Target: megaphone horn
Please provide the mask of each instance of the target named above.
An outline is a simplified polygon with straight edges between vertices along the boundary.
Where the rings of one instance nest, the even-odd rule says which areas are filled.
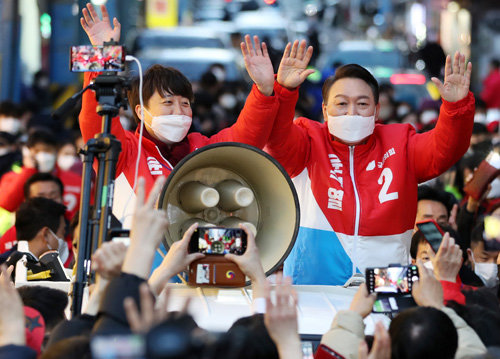
[[[256,230],[256,240],[264,270],[268,276],[279,268],[293,247],[299,226],[299,208],[297,194],[290,178],[278,162],[268,154],[254,147],[242,143],[224,142],[203,147],[185,157],[172,171],[165,184],[159,199],[158,206],[166,211],[170,225],[165,234],[164,244],[167,249],[176,241],[181,239],[181,234],[186,230],[186,225],[195,222],[216,223],[230,227],[238,227],[238,223],[247,223]]]

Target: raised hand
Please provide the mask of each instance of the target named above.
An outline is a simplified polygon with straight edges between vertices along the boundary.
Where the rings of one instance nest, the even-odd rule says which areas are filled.
[[[469,91],[472,64],[469,62],[466,66],[465,56],[457,51],[454,56],[453,63],[449,54],[446,59],[444,83],[443,83],[438,79],[434,77],[431,79],[437,87],[443,99],[449,102],[456,102],[466,97]]]
[[[267,96],[272,95],[274,83],[274,70],[268,52],[266,44],[264,42],[260,45],[258,36],[254,36],[253,41],[254,41],[253,45],[249,35],[245,35],[245,42],[241,42],[241,50],[243,55],[245,66],[249,75],[256,85],[261,93]]]
[[[461,267],[462,261],[462,251],[459,246],[460,245],[455,244],[455,240],[446,231],[438,251],[432,261],[435,275],[437,279],[452,282],[456,282],[456,278]]]
[[[358,359],[391,359],[391,342],[389,334],[382,323],[378,322],[375,327],[375,331],[374,340],[373,344],[372,349],[368,355],[368,347],[365,341],[361,342],[358,349]]]
[[[105,5],[101,5],[101,10],[103,18],[101,20],[91,3],[87,3],[86,7],[82,11],[83,17],[80,18],[80,22],[82,27],[87,34],[92,45],[103,45],[103,43],[112,40],[118,42],[120,38],[121,25],[116,18],[113,18],[113,24],[114,28],[112,28],[107,10]]]
[[[201,253],[188,253],[189,242],[193,233],[199,225],[196,223],[191,225],[184,235],[182,240],[174,242],[171,246],[159,267],[155,269],[152,275],[148,281],[153,292],[158,295],[162,291],[169,280],[176,275],[184,270],[194,261],[203,258],[205,255]]]
[[[313,49],[310,45],[306,50],[306,40],[301,40],[300,45],[297,39],[293,44],[288,43],[284,51],[282,59],[278,70],[277,79],[278,83],[282,86],[289,89],[294,89],[304,82],[307,77],[316,70],[306,68],[311,58]]]

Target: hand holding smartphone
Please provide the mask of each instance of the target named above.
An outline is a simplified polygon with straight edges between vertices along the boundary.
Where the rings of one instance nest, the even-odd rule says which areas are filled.
[[[422,221],[416,223],[417,228],[421,231],[425,239],[429,244],[433,250],[436,255],[440,247],[444,234],[437,222],[432,219]]]
[[[247,236],[245,231],[239,228],[209,227],[198,227],[193,233],[189,245],[189,253],[194,253],[199,252],[208,255],[222,255],[232,253],[230,254],[242,255],[245,251],[247,247]]]

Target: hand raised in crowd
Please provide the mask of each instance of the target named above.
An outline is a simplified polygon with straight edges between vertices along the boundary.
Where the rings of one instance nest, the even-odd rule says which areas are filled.
[[[371,350],[368,355],[368,347],[365,341],[361,342],[358,349],[358,359],[391,359],[391,342],[389,334],[382,322],[377,322],[375,326],[374,342]]]
[[[276,275],[275,298],[275,304],[271,299],[270,288],[267,284],[266,307],[266,312],[264,316],[264,322],[270,336],[276,345],[279,353],[280,358],[285,358],[289,359],[296,358],[302,358],[301,344],[298,332],[297,307],[298,297],[296,292],[292,287],[290,277],[284,278],[281,271]]]
[[[91,3],[87,3],[86,7],[82,11],[83,17],[80,18],[80,22],[82,27],[87,34],[92,45],[103,45],[103,43],[111,40],[112,39],[117,42],[120,40],[120,35],[121,25],[117,19],[118,18],[113,18],[113,24],[114,28],[111,27],[110,19],[105,5],[101,5],[102,21]]]
[[[451,228],[456,231],[458,230],[458,228],[457,221],[456,223],[459,208],[458,204],[454,204],[450,212],[450,217],[449,215],[448,223]]]
[[[122,265],[126,255],[127,247],[123,243],[111,242],[104,242],[97,250],[92,256],[92,269],[94,270],[102,277],[109,280],[119,275],[121,271]]]
[[[278,69],[277,78],[278,83],[282,86],[289,89],[293,89],[301,85],[310,74],[314,73],[314,69],[307,69],[307,67],[311,58],[313,50],[312,46],[309,46],[306,50],[306,42],[304,39],[299,43],[298,39],[292,44],[288,43],[284,51],[283,56]]]
[[[22,300],[14,285],[10,280],[10,274],[6,266],[2,265],[0,269],[0,346],[3,346],[11,344],[16,345],[25,345],[26,341],[25,334],[25,320]]]
[[[122,267],[122,271],[146,279],[150,273],[155,252],[162,239],[165,232],[168,226],[166,211],[155,209],[155,203],[165,182],[165,178],[161,177],[157,179],[151,191],[147,200],[145,200],[145,180],[141,177],[138,181],[135,212],[134,212],[130,234],[130,244]]]
[[[450,237],[448,231],[443,237],[441,244],[437,253],[432,260],[435,275],[438,280],[442,280],[450,282],[455,282],[462,263],[462,251],[459,246],[455,242],[454,238]]]
[[[441,284],[434,276],[433,272],[425,267],[420,259],[417,259],[417,264],[419,272],[419,280],[414,283],[412,290],[412,295],[416,303],[420,306],[426,306],[433,307],[437,309],[441,309],[444,306],[443,301],[443,290]]]
[[[449,54],[446,58],[444,83],[434,77],[431,79],[437,87],[443,99],[449,102],[456,102],[466,97],[469,91],[472,64],[470,62],[466,65],[465,56],[457,51],[454,56],[453,63]]]
[[[371,313],[374,303],[376,299],[376,293],[369,293],[365,283],[362,283],[358,289],[351,302],[349,310],[353,311],[359,314],[363,318],[367,317]]]
[[[246,232],[247,236],[247,247],[243,255],[226,254],[225,258],[237,264],[241,271],[252,281],[253,297],[265,297],[267,282],[260,258],[260,255],[255,241],[255,237],[252,231],[244,224],[240,224],[240,228]]]
[[[156,268],[148,281],[153,292],[158,296],[169,280],[176,275],[187,268],[192,262],[205,256],[203,253],[193,253],[189,254],[188,251],[189,242],[193,233],[199,225],[196,223],[191,225],[185,233],[182,239],[173,243],[163,260],[160,266]]]
[[[191,298],[187,297],[182,309],[178,312],[168,312],[168,305],[171,293],[170,288],[165,288],[164,295],[160,296],[157,304],[154,303],[154,298],[151,293],[147,284],[144,283],[139,286],[140,300],[140,313],[136,304],[132,298],[128,297],[124,299],[124,306],[127,320],[131,329],[134,333],[141,334],[147,333],[152,327],[170,318],[175,318],[170,316],[175,314],[175,317],[180,317],[186,314]]]
[[[260,44],[258,36],[253,36],[253,44],[249,35],[245,35],[245,42],[241,42],[241,50],[243,55],[245,66],[249,75],[256,85],[261,93],[267,96],[272,95],[274,83],[274,70],[268,52],[267,47],[265,43]]]

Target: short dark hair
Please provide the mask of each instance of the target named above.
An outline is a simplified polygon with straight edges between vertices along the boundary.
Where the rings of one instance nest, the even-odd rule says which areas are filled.
[[[9,100],[5,100],[5,101],[0,102],[0,115],[2,115],[8,117],[17,117],[19,116],[21,111],[20,110],[19,106],[15,103]]]
[[[391,338],[392,354],[393,359],[418,359],[422,358],[431,359],[453,359],[455,355],[458,345],[458,338],[457,331],[452,321],[443,311],[429,307],[416,307],[404,311],[397,315],[392,321],[389,327],[389,334]]]
[[[41,182],[54,182],[59,187],[61,195],[62,197],[64,190],[64,186],[62,182],[59,178],[55,176],[50,173],[42,172],[38,172],[40,173],[36,173],[29,178],[28,179],[23,186],[24,198],[30,198],[30,188],[34,183]]]
[[[26,200],[25,202],[21,204],[15,215],[15,221],[16,235],[18,240],[24,240],[28,241],[32,240],[43,227],[48,227],[55,233],[59,229],[61,216],[64,216],[65,212],[65,206],[50,199],[39,197],[35,197]]]
[[[43,318],[46,324],[46,327],[51,329],[57,325],[60,322],[65,319],[65,309],[68,303],[68,294],[61,290],[42,286],[24,286],[17,289],[20,295],[24,305],[31,307],[39,311]]]
[[[50,346],[43,352],[42,359],[63,359],[67,358],[82,359],[91,359],[92,357],[90,345],[90,336],[86,335],[81,335],[77,336],[74,336],[57,342]]]
[[[278,359],[279,355],[275,344],[269,335],[264,323],[264,318],[262,314],[257,314],[252,316],[241,318],[235,322],[227,332],[223,336],[219,342],[217,355],[213,357],[228,357],[229,350],[233,353],[232,357],[237,357],[243,359]],[[259,342],[259,346],[254,344]]]
[[[451,210],[453,206],[457,202],[455,198],[452,194],[442,190],[437,189],[427,185],[420,185],[418,188],[418,201],[423,200],[430,200],[442,203],[445,207],[447,211],[449,217]]]
[[[497,69],[500,68],[500,60],[496,59],[492,59],[490,63],[493,67]]]
[[[470,239],[471,247],[474,242],[475,245],[481,242],[485,243],[484,242],[484,229],[485,231],[484,223],[484,219],[480,221],[474,226],[474,227],[471,232]]]
[[[360,79],[367,83],[370,87],[372,91],[376,105],[379,101],[379,86],[377,81],[370,72],[363,67],[359,65],[355,64],[348,64],[340,67],[336,70],[335,75],[331,76],[325,80],[322,89],[322,93],[323,101],[326,105],[330,89],[336,81],[345,78],[355,78]]]
[[[28,136],[28,139],[26,144],[28,148],[33,148],[36,144],[41,143],[48,145],[54,146],[56,149],[58,143],[56,138],[50,130],[43,128],[36,128],[31,130]]]
[[[194,96],[192,86],[188,79],[178,70],[172,67],[167,67],[159,64],[155,64],[148,68],[143,77],[143,100],[145,106],[156,91],[162,96],[164,96],[168,93],[174,95],[178,95],[186,98],[193,102]],[[135,108],[140,103],[139,96],[139,80],[137,77],[132,84],[131,89],[128,93],[128,97],[130,105],[135,120],[138,124],[140,121],[136,113]]]

